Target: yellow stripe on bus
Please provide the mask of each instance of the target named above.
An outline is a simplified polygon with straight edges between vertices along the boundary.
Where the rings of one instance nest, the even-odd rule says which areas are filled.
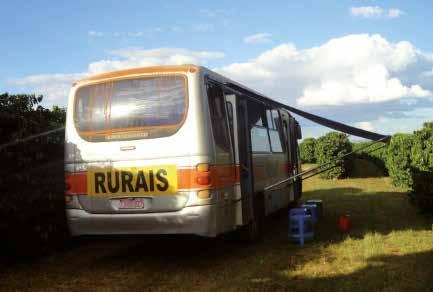
[[[111,168],[89,169],[87,173],[87,186],[88,194],[98,196],[126,195],[139,196],[166,194],[175,194],[177,191],[177,173],[176,166],[172,165],[165,165],[161,166],[141,167]]]

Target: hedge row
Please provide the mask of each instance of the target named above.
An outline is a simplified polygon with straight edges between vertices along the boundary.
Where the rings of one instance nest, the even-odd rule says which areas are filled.
[[[400,134],[394,135],[388,148],[386,163],[392,182],[396,185],[411,189],[411,197],[416,204],[424,211],[433,211],[433,122],[424,124],[422,129],[416,131],[412,134]]]
[[[0,148],[0,194],[0,232],[2,236],[0,243],[0,255],[17,255],[37,254],[49,249],[58,242],[64,239],[67,229],[64,208],[64,170],[63,155],[64,131],[55,133],[11,146]],[[1,144],[9,142],[63,126],[65,119],[65,110],[57,107],[50,110],[41,106],[42,97],[33,95],[11,95],[7,94],[0,94],[0,132],[2,139]]]
[[[321,172],[321,177],[328,179],[336,179],[346,177],[350,171],[351,165],[350,161],[342,159],[336,160],[334,159],[344,155],[352,151],[352,146],[347,135],[336,132],[330,132],[318,139],[310,138],[304,139],[300,146],[300,151],[301,161],[304,163],[315,163],[322,164],[331,163],[327,166],[335,166],[331,169],[322,173]]]
[[[389,175],[393,184],[410,190],[412,200],[424,211],[433,210],[433,122],[424,124],[422,129],[416,131],[412,134],[395,134],[387,146],[372,152],[368,152],[379,146],[372,146],[358,152],[355,157],[367,160],[375,164],[379,169],[383,170],[385,175]],[[316,163],[320,164],[325,163],[333,159],[350,151],[360,149],[372,142],[353,143],[352,145],[348,140],[346,135],[331,132],[316,140],[312,138],[305,139],[300,146],[301,158],[304,163]],[[337,163],[337,167],[325,173],[321,177],[330,178],[340,178],[345,176],[349,173],[351,166],[348,160],[344,162],[340,160]]]

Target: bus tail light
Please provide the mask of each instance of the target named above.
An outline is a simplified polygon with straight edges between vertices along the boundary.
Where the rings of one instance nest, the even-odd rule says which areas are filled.
[[[209,172],[210,168],[209,164],[205,163],[200,163],[202,164],[198,164],[196,167],[196,170],[199,172]]]
[[[197,197],[201,199],[207,199],[211,197],[211,191],[209,190],[202,190],[197,193]]]
[[[66,173],[65,176],[65,196],[78,195],[83,195],[87,194],[87,177],[85,172],[81,172],[79,173]]]
[[[209,185],[211,184],[211,180],[210,173],[206,173],[205,175],[201,175],[197,177],[196,178],[196,182],[200,185]]]
[[[210,165],[206,163],[201,163],[196,166],[197,175],[196,178],[196,183],[199,185],[210,185],[211,183],[211,178]]]

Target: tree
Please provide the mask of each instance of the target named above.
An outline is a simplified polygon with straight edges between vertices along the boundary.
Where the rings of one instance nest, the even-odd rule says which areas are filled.
[[[300,145],[300,151],[301,161],[304,163],[315,163],[316,161],[315,153],[316,143],[317,140],[313,138],[305,138]]]
[[[388,145],[386,157],[386,166],[388,170],[391,179],[394,185],[398,186],[407,187],[411,187],[413,183],[413,174],[411,154],[413,143],[414,145],[414,136],[411,134],[395,134],[392,138],[390,144]]]
[[[412,166],[417,169],[421,171],[433,171],[433,122],[424,123],[424,124],[422,129],[414,132],[413,139],[413,143],[411,153]]]
[[[32,94],[24,94],[12,95],[5,93],[0,95],[0,135],[5,143],[6,142],[21,138],[48,130],[64,126],[66,113],[64,108],[54,106],[52,110],[47,109],[40,105],[44,96]]]
[[[40,251],[45,250],[58,239],[62,239],[66,231],[66,219],[64,215],[64,173],[63,152],[64,131],[59,131],[48,135],[43,135],[34,139],[0,148],[0,194],[0,223],[0,234],[5,235],[0,244],[0,249],[12,252],[26,253],[32,251]],[[63,108],[55,107],[51,110],[47,109],[40,105],[43,98],[42,96],[24,94],[14,95],[6,93],[0,95],[0,134],[2,138],[1,144],[11,142],[49,130],[63,127],[65,120],[65,112]]]
[[[315,154],[318,164],[322,164],[327,163],[333,161],[337,158],[342,156],[352,151],[352,145],[349,140],[347,135],[342,133],[334,132],[329,132],[324,136],[319,138],[316,143]],[[332,163],[335,167],[321,174],[321,177],[328,179],[337,179],[345,177],[348,175],[351,166],[350,159],[338,159]]]
[[[412,188],[411,197],[416,205],[423,211],[433,211],[433,122],[424,124],[422,129],[414,132],[413,139],[413,143],[410,154],[412,162]]]

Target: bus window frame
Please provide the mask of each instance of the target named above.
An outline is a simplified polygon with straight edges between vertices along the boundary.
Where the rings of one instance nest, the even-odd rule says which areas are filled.
[[[72,116],[74,128],[80,138],[87,142],[92,143],[116,142],[162,138],[170,137],[174,135],[183,127],[189,112],[189,83],[187,74],[166,72],[168,73],[160,72],[162,73],[156,73],[141,75],[132,75],[120,76],[81,84],[74,90]],[[125,128],[110,129],[98,130],[80,131],[77,126],[76,112],[78,100],[77,94],[80,89],[90,86],[105,84],[111,84],[113,86],[114,82],[127,80],[151,78],[157,78],[160,77],[182,77],[184,82],[185,111],[182,119],[179,123],[166,125],[133,127]],[[103,136],[123,132],[129,132],[150,131],[156,129],[173,128],[177,127],[175,131],[169,135],[160,137],[139,137],[132,139],[109,140],[105,141],[92,141],[95,136]],[[110,101],[111,103],[111,96]]]
[[[234,137],[232,137],[232,132],[234,135],[234,129],[230,125],[228,114],[227,102],[225,93],[228,88],[223,84],[210,77],[209,75],[205,75],[204,78],[204,86],[206,94],[206,99],[207,111],[209,119],[211,123],[211,126],[212,138],[215,144],[215,136],[213,130],[212,120],[212,116],[210,111],[209,98],[208,94],[207,87],[209,83],[213,83],[215,85],[220,87],[222,93],[224,108],[225,106],[225,119],[227,127],[228,132],[228,136],[230,145],[229,144],[232,154],[228,153],[231,157],[231,164],[234,165],[236,164],[236,159],[234,141]],[[233,106],[232,109],[233,111]]]

